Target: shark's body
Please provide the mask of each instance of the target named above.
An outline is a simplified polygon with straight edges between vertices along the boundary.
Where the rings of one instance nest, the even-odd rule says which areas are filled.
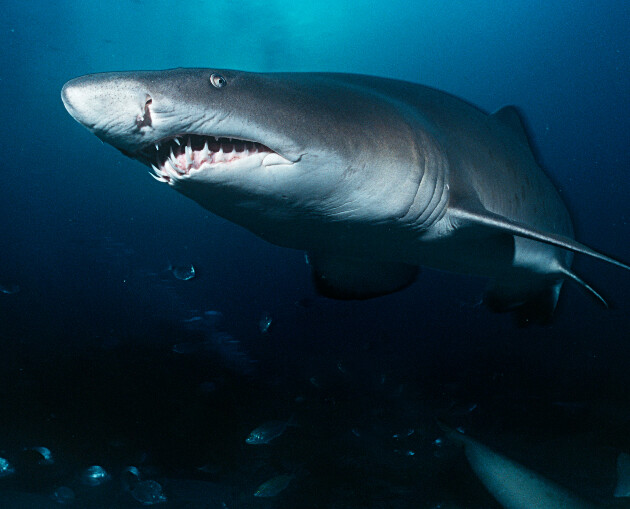
[[[630,507],[629,501],[625,498],[613,501],[612,496],[605,502],[591,503],[552,481],[532,470],[482,444],[469,436],[443,426],[449,439],[462,445],[470,467],[493,497],[506,509],[586,509],[622,507]],[[614,497],[628,497],[630,493],[628,489],[630,482],[630,457],[623,452],[618,456],[617,475],[617,484]]]
[[[574,241],[570,215],[554,187],[535,161],[517,111],[509,106],[491,115],[447,93],[412,83],[359,75],[315,73],[284,73],[262,74],[210,69],[177,69],[167,71],[108,73],[80,77],[65,84],[61,95],[70,114],[103,140],[152,167],[154,176],[213,212],[244,227],[272,243],[308,251],[317,289],[324,295],[340,298],[366,298],[393,292],[415,281],[419,265],[492,278],[485,300],[496,311],[518,311],[523,319],[551,317],[564,279],[576,280],[603,302],[599,295],[570,271],[572,251],[584,253],[629,268]]]

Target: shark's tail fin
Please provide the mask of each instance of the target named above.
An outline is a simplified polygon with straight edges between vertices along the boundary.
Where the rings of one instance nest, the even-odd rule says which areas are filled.
[[[617,459],[617,483],[614,494],[615,497],[630,497],[630,455],[624,453],[620,453]]]

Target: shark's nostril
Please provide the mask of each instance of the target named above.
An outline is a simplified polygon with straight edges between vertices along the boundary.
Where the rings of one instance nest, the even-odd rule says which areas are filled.
[[[150,126],[152,125],[152,121],[150,107],[152,103],[152,98],[148,95],[144,107],[144,113],[137,116],[136,120],[136,124],[139,129],[143,127]]]

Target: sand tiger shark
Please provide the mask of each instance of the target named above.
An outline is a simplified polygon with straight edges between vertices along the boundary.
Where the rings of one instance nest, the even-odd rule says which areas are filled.
[[[562,486],[544,477],[532,470],[482,444],[471,437],[453,429],[440,425],[450,440],[461,445],[471,468],[488,491],[505,509],[582,509],[611,508],[615,507],[624,508],[630,507],[630,456],[625,453],[618,454],[617,465],[617,483],[613,494],[618,500],[594,501],[585,500]]]
[[[362,299],[393,293],[414,282],[420,266],[490,278],[484,301],[494,312],[515,311],[524,322],[551,318],[564,280],[575,281],[604,305],[604,299],[570,269],[573,253],[582,253],[630,270],[627,266],[574,240],[571,218],[556,189],[535,160],[519,112],[511,105],[489,114],[450,94],[414,83],[363,75],[328,73],[258,73],[212,69],[176,69],[159,71],[115,72],[88,75],[66,82],[61,95],[69,114],[102,140],[149,167],[151,175],[212,212],[234,222],[273,244],[307,251],[317,292],[331,298]]]

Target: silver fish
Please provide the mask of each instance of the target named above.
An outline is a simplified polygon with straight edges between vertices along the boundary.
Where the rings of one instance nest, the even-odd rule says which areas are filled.
[[[274,497],[287,488],[291,481],[295,476],[291,474],[281,474],[270,479],[259,486],[254,494],[255,497]]]
[[[293,417],[287,421],[269,421],[254,429],[246,439],[246,443],[253,445],[267,444],[272,440],[282,435],[285,431],[287,427],[295,425],[293,422]]]

